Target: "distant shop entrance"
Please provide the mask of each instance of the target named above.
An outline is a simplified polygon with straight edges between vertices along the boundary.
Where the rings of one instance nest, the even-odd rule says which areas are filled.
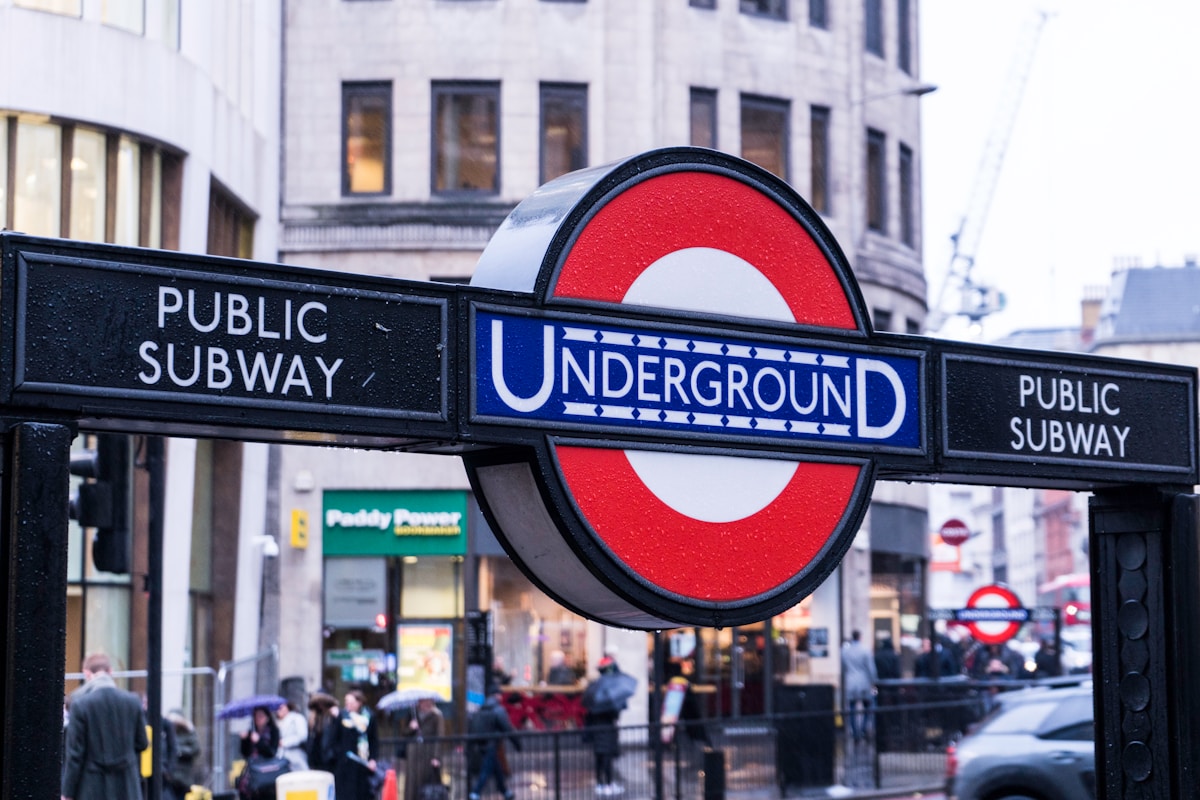
[[[1194,676],[1200,664],[1200,573],[1195,369],[998,348],[874,332],[848,263],[820,219],[787,185],[746,162],[709,151],[676,147],[553,181],[515,209],[484,253],[473,287],[391,281],[244,262],[0,234],[0,395],[5,427],[0,539],[9,567],[4,635],[4,799],[45,795],[59,769],[69,458],[73,434],[80,429],[413,450],[464,457],[475,494],[500,543],[529,578],[568,609],[612,625],[645,630],[703,627],[737,631],[729,647],[776,655],[757,625],[816,595],[854,540],[877,478],[1089,489],[1096,639],[1098,774],[1108,796],[1192,796],[1200,741]],[[352,541],[411,539],[430,553],[330,552],[325,578],[344,579],[342,558],[359,559],[366,579],[337,594],[333,613],[361,625],[363,609],[379,600],[379,559],[451,559],[461,507],[419,507],[415,497],[368,504],[363,498],[329,497],[323,522]],[[446,615],[412,621],[401,598],[381,620],[436,658]],[[372,669],[366,634],[331,646],[333,669]],[[796,625],[809,654],[837,646],[815,626]],[[457,601],[460,584],[435,565],[438,597]],[[150,517],[161,521],[162,487],[151,484]]]

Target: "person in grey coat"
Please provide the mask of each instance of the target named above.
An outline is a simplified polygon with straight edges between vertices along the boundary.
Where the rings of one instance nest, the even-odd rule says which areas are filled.
[[[875,685],[878,679],[874,657],[862,643],[860,630],[853,630],[851,641],[844,646],[842,653],[843,688],[851,732],[856,742],[862,741],[866,736],[870,713],[874,703]]]
[[[62,800],[141,800],[140,754],[149,744],[141,702],[137,695],[118,688],[111,675],[111,662],[104,653],[93,653],[84,660],[82,670],[87,682],[71,696],[61,786]]]

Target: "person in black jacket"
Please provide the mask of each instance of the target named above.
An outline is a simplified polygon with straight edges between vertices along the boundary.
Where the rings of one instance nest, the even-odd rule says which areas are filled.
[[[496,788],[506,800],[512,800],[514,793],[507,785],[506,776],[500,760],[499,753],[502,737],[507,734],[511,740],[515,750],[521,750],[520,740],[515,736],[515,729],[501,701],[502,693],[498,685],[490,685],[487,690],[488,696],[484,704],[469,717],[468,732],[471,738],[468,744],[468,773],[475,776],[470,785],[469,800],[478,800],[489,780],[494,780]]]
[[[337,708],[337,700],[332,696],[322,692],[312,694],[308,704],[310,714],[309,723],[309,735],[306,750],[310,769],[333,772],[336,761],[333,749],[333,741],[338,716],[333,710]]]
[[[339,710],[336,706],[330,711],[337,716],[331,727],[334,732],[332,752],[336,760],[333,769],[337,800],[373,800],[377,793],[373,784],[377,769],[378,747],[378,736],[376,719],[367,706],[363,693],[357,690],[351,690],[344,696],[343,705]]]
[[[879,680],[892,679],[899,679],[901,675],[901,667],[899,657],[894,647],[892,637],[885,637],[880,640],[879,646],[874,653],[877,675]]]
[[[241,733],[240,751],[243,758],[248,760],[256,758],[275,758],[279,746],[280,736],[271,711],[265,705],[253,709],[253,726],[248,730]]]
[[[85,684],[71,695],[60,796],[66,800],[138,800],[141,796],[139,754],[149,746],[142,706],[137,695],[118,688],[111,675],[111,662],[105,654],[93,653],[83,661]]]

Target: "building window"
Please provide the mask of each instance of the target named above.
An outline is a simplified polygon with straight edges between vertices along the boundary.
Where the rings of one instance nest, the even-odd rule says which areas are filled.
[[[882,0],[864,0],[865,6],[864,28],[865,32],[865,50],[880,57],[884,57],[884,46],[882,8]]]
[[[209,220],[207,254],[248,259],[253,257],[253,236],[254,216],[250,210],[238,201],[234,195],[214,180],[210,186]]]
[[[899,148],[899,170],[900,238],[903,243],[911,247],[915,246],[915,208],[914,185],[915,178],[912,149],[900,143]]]
[[[80,17],[82,13],[82,0],[14,0],[14,5],[18,7],[59,14],[69,16]]]
[[[811,172],[810,203],[816,211],[827,214],[830,210],[830,199],[829,188],[830,108],[813,105],[810,109],[810,136],[811,152],[810,156]]]
[[[827,30],[829,26],[828,11],[826,0],[809,0],[809,22],[810,26]]]
[[[717,90],[692,88],[690,92],[690,145],[713,149],[717,149]]]
[[[433,164],[432,191],[437,194],[463,193],[494,194],[499,192],[499,85],[494,83],[482,84],[443,83],[433,86]]]
[[[741,102],[741,117],[742,157],[774,174],[784,180],[788,180],[789,118],[789,105],[786,101],[743,95]]]
[[[69,221],[69,236],[73,239],[82,241],[105,242],[107,173],[106,136],[101,132],[76,127],[73,133],[70,160],[71,181]]]
[[[143,35],[145,27],[145,0],[104,0],[101,12],[101,19],[103,23],[138,35]]]
[[[8,163],[10,158],[8,145],[10,124],[14,122],[0,114],[0,228],[12,228],[12,221],[8,214],[10,206],[8,200],[10,194],[8,176]]]
[[[540,94],[541,128],[541,147],[540,182],[545,183],[564,174],[587,167],[587,114],[588,94],[586,85],[542,84]]]
[[[875,308],[873,311],[874,327],[876,331],[887,332],[891,330],[893,317],[892,311],[885,309]]]
[[[385,195],[391,192],[391,119],[392,87],[390,82],[343,83],[342,90],[342,116],[343,160],[342,195]]]
[[[18,120],[14,171],[13,218],[13,229],[36,236],[59,237],[61,232],[62,146],[62,128],[57,125],[32,121]]]
[[[912,335],[920,335],[921,331],[921,324],[917,320],[910,318],[906,318],[906,333]]]
[[[909,0],[897,0],[897,40],[898,51],[897,60],[899,68],[904,72],[911,75],[912,71],[911,22]]]
[[[740,9],[742,13],[782,20],[787,19],[787,0],[739,0]]]
[[[881,233],[886,233],[886,136],[881,132],[870,128],[867,133],[866,150],[866,183],[867,229]]]
[[[716,9],[716,0],[689,0],[689,5],[696,8],[709,9]]]

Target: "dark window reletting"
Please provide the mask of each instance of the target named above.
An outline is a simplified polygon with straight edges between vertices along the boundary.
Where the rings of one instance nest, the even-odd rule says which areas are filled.
[[[864,16],[865,50],[880,57],[884,57],[884,46],[882,0],[864,0]]]
[[[342,195],[385,195],[391,193],[391,134],[392,82],[348,82],[342,84]]]
[[[868,230],[886,234],[887,229],[886,220],[887,214],[886,189],[886,136],[881,132],[869,128],[866,139],[866,213]]]
[[[903,243],[911,247],[915,246],[916,235],[915,178],[913,150],[905,145],[899,144],[899,168],[900,238]]]
[[[787,0],[739,0],[739,8],[741,13],[781,20],[787,20]]]
[[[540,92],[541,137],[539,182],[545,183],[561,175],[587,167],[587,118],[588,94],[586,85],[560,84],[542,84]]]
[[[499,85],[495,83],[437,83],[433,85],[432,188],[433,194],[495,194],[499,192]]]
[[[811,185],[809,202],[817,212],[828,214],[831,210],[830,195],[830,108],[813,105],[810,109],[810,145]]]
[[[874,324],[874,330],[881,332],[886,332],[891,331],[892,327],[893,315],[891,310],[875,308],[872,313]]]
[[[716,9],[716,0],[689,0],[689,5],[692,7],[704,9]]]
[[[899,68],[907,74],[912,74],[912,44],[910,6],[909,0],[897,0],[897,63]]]
[[[822,29],[829,29],[829,20],[827,0],[809,0],[809,22],[810,26]]]
[[[789,177],[788,161],[789,143],[789,101],[743,95],[741,103],[741,116],[742,158],[756,164],[786,181]]]
[[[713,149],[717,149],[717,91],[709,89],[692,88],[690,92],[690,145]]]

